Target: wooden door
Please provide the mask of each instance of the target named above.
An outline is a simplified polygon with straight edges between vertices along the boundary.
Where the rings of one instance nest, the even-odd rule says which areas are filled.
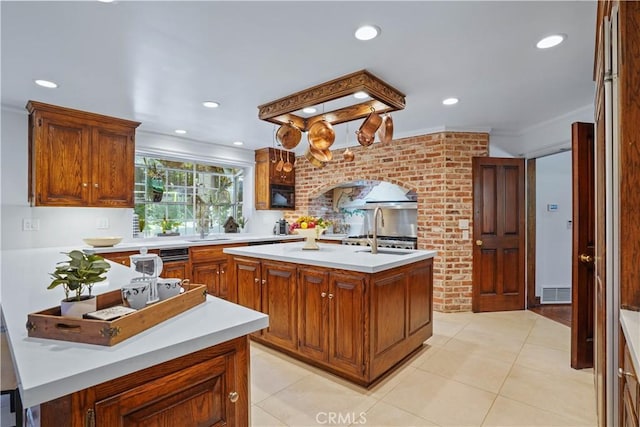
[[[43,114],[36,117],[32,132],[35,139],[33,147],[36,167],[30,172],[35,180],[35,205],[64,206],[85,206],[89,205],[90,187],[90,147],[91,129],[79,121],[54,114]]]
[[[234,269],[233,276],[235,277],[236,295],[237,299],[236,303],[261,312],[261,266],[259,261],[250,259],[244,259],[235,258],[233,265]]]
[[[178,419],[181,426],[236,426],[238,418],[234,405],[228,397],[229,393],[235,390],[233,354],[220,356],[136,387],[95,403],[95,427],[138,426],[174,427]]]
[[[594,157],[594,128],[592,123],[572,123],[572,188],[573,210],[572,221],[573,225],[572,236],[572,317],[571,340],[571,366],[576,369],[592,367],[594,352],[593,342],[594,324],[594,291],[595,220]]]
[[[300,268],[298,274],[298,351],[317,360],[327,361],[328,355],[328,314],[327,310],[328,306],[329,283],[328,279],[329,275],[327,271],[308,268]]]
[[[207,287],[207,292],[211,295],[216,296],[220,296],[219,281],[219,271],[218,264],[210,263],[199,263],[192,266],[192,277],[191,282],[195,284],[205,284]]]
[[[262,312],[269,315],[269,326],[263,333],[263,337],[283,347],[295,350],[297,346],[297,336],[296,267],[291,265],[262,261]]]
[[[134,131],[130,129],[106,128],[94,127],[92,132],[91,155],[92,163],[91,202],[92,206],[113,207],[133,207],[135,154]]]
[[[361,376],[364,372],[364,332],[365,328],[364,321],[364,293],[366,281],[365,277],[361,275],[355,275],[332,272],[330,276],[329,294],[327,295],[329,307],[329,362],[333,368]]]
[[[525,179],[524,159],[477,157],[473,157],[473,184],[474,192],[473,201],[474,213],[473,236],[473,295],[472,306],[474,312],[520,310],[525,308]]]

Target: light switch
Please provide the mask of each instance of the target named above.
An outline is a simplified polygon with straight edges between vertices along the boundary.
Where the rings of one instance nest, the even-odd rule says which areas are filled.
[[[97,229],[108,229],[109,227],[109,219],[107,218],[98,218],[96,224]]]
[[[465,219],[460,219],[459,222],[459,229],[464,230],[468,230],[469,228],[469,220]]]

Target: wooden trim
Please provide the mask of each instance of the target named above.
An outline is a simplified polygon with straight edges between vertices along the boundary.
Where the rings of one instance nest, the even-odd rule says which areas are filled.
[[[312,124],[320,120],[325,120],[333,124],[342,123],[363,118],[371,113],[372,108],[378,113],[401,110],[405,108],[405,95],[382,80],[365,70],[361,70],[303,90],[282,98],[258,106],[259,111],[258,115],[259,119],[278,124],[293,122],[301,131],[308,131]],[[372,99],[351,105],[341,108],[336,108],[311,117],[303,118],[293,113],[305,107],[322,104],[352,95],[359,91],[365,91]]]
[[[140,122],[133,121],[79,110],[63,107],[53,105],[31,100],[29,100],[26,106],[26,108],[31,115],[35,110],[39,112],[43,111],[51,113],[62,114],[87,121],[93,121],[102,124],[117,125],[135,129],[142,123]],[[94,123],[90,123],[89,124],[94,125]]]
[[[527,298],[526,297],[527,308],[534,307],[539,305],[540,298],[536,296],[536,159],[527,159],[527,179],[527,245],[527,276],[526,280]]]

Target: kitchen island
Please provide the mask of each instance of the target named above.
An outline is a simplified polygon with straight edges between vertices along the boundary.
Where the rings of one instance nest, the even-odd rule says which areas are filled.
[[[151,425],[210,425],[222,422],[228,425],[248,425],[249,391],[248,369],[249,355],[247,335],[268,326],[268,316],[208,295],[205,302],[120,343],[110,347],[28,337],[25,325],[28,313],[58,305],[63,295],[61,290],[47,291],[46,287],[51,280],[48,275],[58,261],[66,258],[59,252],[67,252],[73,248],[39,249],[2,251],[2,315],[17,376],[21,398],[25,407],[40,405],[40,426],[109,426],[145,422]],[[113,262],[107,280],[94,286],[94,294],[118,289],[132,277],[133,271]]]
[[[269,315],[269,327],[252,335],[252,339],[366,387],[373,385],[421,347],[432,334],[433,259],[436,251],[380,249],[378,254],[369,253],[371,248],[319,243],[319,250],[303,250],[303,242],[262,246],[225,248],[224,252],[228,255],[230,300]]]

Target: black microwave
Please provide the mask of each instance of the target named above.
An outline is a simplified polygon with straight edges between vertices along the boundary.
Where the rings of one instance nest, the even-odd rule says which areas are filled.
[[[270,184],[270,209],[295,209],[295,186],[282,185]]]

